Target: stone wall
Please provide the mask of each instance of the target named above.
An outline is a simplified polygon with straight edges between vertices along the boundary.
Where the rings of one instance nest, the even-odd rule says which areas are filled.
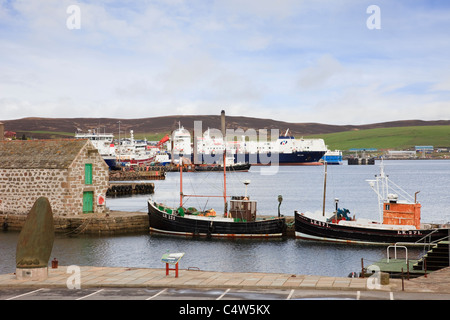
[[[87,191],[92,191],[94,196],[93,207],[93,213],[103,213],[106,209],[106,204],[100,205],[97,204],[97,197],[100,195],[106,196],[109,182],[109,172],[108,167],[100,155],[93,147],[91,143],[87,142],[80,151],[68,168],[48,169],[50,168],[23,168],[19,169],[15,168],[6,168],[0,169],[0,214],[27,214],[38,197],[43,196],[49,199],[54,215],[77,215],[83,213],[83,193]],[[85,163],[92,163],[93,171],[92,184],[86,185],[84,180],[85,178]]]
[[[103,234],[107,235],[131,233],[149,233],[149,221],[147,213],[135,212],[113,212],[107,215],[103,214],[87,214],[75,216],[54,216],[55,233],[71,235],[84,234]],[[5,221],[8,225],[8,231],[20,231],[26,220],[26,215],[8,214],[0,214],[0,233]]]
[[[43,196],[47,197],[51,204],[54,214],[59,213],[66,212],[67,208],[65,208],[64,198],[68,191],[64,186],[67,185],[68,171],[63,169],[0,169],[0,213],[27,214],[39,196]]]
[[[149,234],[149,223],[148,214],[143,212],[131,212],[113,211],[107,214],[87,214],[75,216],[54,216],[55,232],[61,234],[73,235],[80,234],[98,234],[109,235],[131,233],[138,233]],[[0,214],[0,233],[4,222],[8,222],[8,230],[13,231],[20,231],[26,220],[26,215],[8,215]],[[295,238],[295,225],[293,216],[286,217],[287,229],[287,237],[291,238]]]
[[[106,194],[109,184],[109,168],[98,152],[93,152],[88,147],[90,143],[82,149],[78,157],[71,164],[68,171],[68,184],[67,182],[68,191],[64,197],[66,207],[70,208],[70,212],[76,215],[82,213],[83,203],[83,193],[87,191],[92,191],[94,195],[94,202],[93,213],[103,213],[106,209],[106,205],[98,205],[97,198],[100,194],[106,198]],[[85,182],[85,164],[92,163],[93,170],[92,184],[88,185]]]

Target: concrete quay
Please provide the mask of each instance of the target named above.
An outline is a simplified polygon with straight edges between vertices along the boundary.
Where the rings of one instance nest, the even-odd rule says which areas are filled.
[[[105,235],[126,234],[139,233],[148,234],[149,230],[148,212],[109,211],[106,213],[93,213],[76,215],[58,216],[54,216],[55,232],[61,234],[100,234]],[[15,231],[20,231],[26,221],[27,215],[21,214],[3,214],[0,214],[0,227],[6,222],[8,225],[8,230]],[[286,236],[291,238],[295,237],[294,216],[286,216],[287,232]],[[260,218],[267,218],[273,216],[260,216]]]
[[[66,288],[76,285],[78,276],[80,288],[188,288],[192,289],[205,288],[274,289],[296,289],[366,291],[413,292],[450,294],[450,267],[431,273],[424,277],[404,281],[402,286],[402,279],[390,279],[389,284],[376,286],[370,278],[352,278],[309,275],[299,275],[275,273],[248,273],[203,271],[180,269],[179,276],[175,278],[175,271],[170,271],[166,277],[166,269],[144,268],[108,267],[80,266],[70,269],[66,266],[60,266],[54,269],[49,268],[47,279],[38,281],[25,279],[17,280],[14,273],[0,275],[0,289],[11,288]]]
[[[149,233],[149,224],[147,212],[110,211],[106,213],[92,213],[76,215],[58,216],[54,216],[55,232],[61,234],[98,234],[109,235],[120,234],[145,233]],[[27,215],[21,214],[0,214],[0,227],[6,222],[8,225],[8,230],[15,231],[20,231],[25,223]]]

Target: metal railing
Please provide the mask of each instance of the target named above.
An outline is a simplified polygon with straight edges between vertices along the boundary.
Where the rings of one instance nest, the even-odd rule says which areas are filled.
[[[408,259],[408,250],[406,246],[401,245],[397,246],[399,244],[403,244],[401,242],[397,243],[393,244],[395,245],[391,245],[387,247],[387,263],[389,263],[390,256],[389,251],[389,249],[393,247],[394,249],[394,259],[397,259],[397,247],[406,249],[405,250],[405,260],[407,263]]]

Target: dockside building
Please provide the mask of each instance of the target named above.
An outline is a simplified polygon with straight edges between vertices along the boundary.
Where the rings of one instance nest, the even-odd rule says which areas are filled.
[[[38,197],[44,196],[49,199],[54,215],[77,215],[85,213],[100,213],[105,212],[105,197],[109,181],[109,173],[108,166],[90,141],[78,139],[64,139],[62,140],[26,140],[0,141],[0,214],[27,214]]]

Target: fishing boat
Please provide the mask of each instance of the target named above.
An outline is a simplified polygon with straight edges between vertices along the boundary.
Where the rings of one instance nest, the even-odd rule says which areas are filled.
[[[116,152],[117,156],[117,161],[122,165],[130,166],[133,165],[137,166],[144,165],[150,165],[153,160],[155,156],[152,151],[149,147],[146,139],[142,140],[138,140],[134,139],[134,134],[133,130],[130,130],[130,138],[120,139],[118,147]]]
[[[272,217],[264,219],[257,217],[257,201],[253,200],[246,194],[243,196],[233,196],[229,202],[230,208],[228,211],[228,204],[226,186],[226,169],[223,170],[224,184],[224,188],[223,195],[205,196],[203,197],[223,197],[224,201],[224,211],[223,215],[219,214],[213,209],[202,211],[192,207],[185,208],[184,203],[184,197],[197,197],[200,195],[187,195],[183,193],[183,159],[181,156],[179,160],[180,182],[180,199],[178,207],[171,207],[157,202],[150,198],[148,201],[148,209],[150,232],[155,233],[171,235],[214,238],[267,238],[282,237],[286,231],[286,225],[285,218],[278,213],[278,217]],[[221,120],[222,124],[222,132],[225,132],[225,114],[222,110]],[[224,151],[223,156],[224,169],[226,167],[226,157]],[[249,182],[245,180],[244,184],[247,186]]]
[[[447,225],[421,224],[421,205],[417,200],[417,191],[413,198],[388,178],[384,171],[383,162],[380,166],[380,174],[375,176],[375,180],[368,180],[370,187],[378,194],[380,220],[376,221],[362,218],[351,217],[348,209],[338,209],[338,199],[335,199],[335,211],[331,213],[322,212],[310,213],[300,213],[295,210],[295,237],[301,239],[341,243],[354,244],[378,244],[382,245],[400,243],[407,245],[421,245],[447,237],[449,230]],[[326,188],[326,165],[325,168],[325,176],[324,191]],[[399,192],[406,199],[400,201]],[[324,205],[325,203],[325,190],[324,192]]]

